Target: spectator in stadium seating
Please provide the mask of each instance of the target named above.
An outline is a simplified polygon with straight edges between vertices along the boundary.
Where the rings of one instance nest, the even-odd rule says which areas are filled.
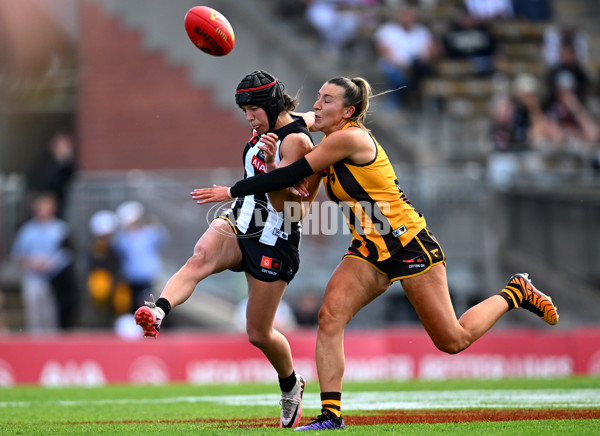
[[[361,21],[360,12],[354,5],[355,1],[349,0],[310,0],[307,5],[306,12],[306,18],[319,34],[319,38],[323,45],[324,52],[332,55],[336,58],[340,57],[343,49],[354,43],[359,34]]]
[[[508,152],[521,151],[525,149],[525,143],[517,135],[517,131],[515,121],[515,106],[514,102],[509,96],[503,95],[498,95],[493,100],[491,104],[491,117],[490,138],[494,152]]]
[[[352,233],[352,242],[327,284],[319,314],[316,351],[316,359],[321,395],[321,415],[297,430],[328,430],[345,428],[341,413],[343,379],[345,362],[343,341],[346,326],[360,310],[387,291],[394,281],[400,282],[431,340],[441,351],[452,354],[461,352],[480,338],[509,310],[520,307],[531,311],[551,325],[558,323],[558,315],[551,300],[533,287],[526,274],[514,274],[500,292],[469,308],[458,320],[453,307],[447,281],[445,256],[441,247],[429,229],[423,215],[416,211],[400,187],[394,170],[384,150],[364,124],[369,107],[371,88],[368,82],[361,78],[336,77],[329,80],[320,88],[314,106],[312,129],[324,133],[326,137],[311,152],[292,164],[269,172],[240,180],[231,187],[217,186],[191,191],[192,198],[200,203],[219,202],[293,185],[314,174],[322,174],[329,197],[338,204]],[[272,146],[277,142],[277,134],[267,133],[262,140]],[[301,193],[308,195],[309,191],[300,186]]]
[[[43,156],[40,162],[34,166],[29,177],[29,186],[32,191],[37,192],[52,192],[56,196],[57,206],[57,216],[64,219],[69,184],[76,170],[74,137],[70,134],[65,132],[56,132],[50,140],[47,152]]]
[[[471,15],[477,20],[483,22],[489,22],[513,17],[514,12],[511,0],[465,0],[464,4]]]
[[[560,141],[560,129],[556,122],[549,118],[545,112],[542,101],[542,91],[539,80],[532,75],[527,73],[521,73],[515,77],[513,84],[513,91],[515,102],[515,114],[514,118],[515,130],[515,137],[517,142],[532,150],[554,149]]]
[[[413,96],[417,93],[422,78],[432,74],[432,64],[438,53],[438,49],[432,34],[429,29],[418,21],[416,7],[411,5],[402,5],[393,16],[393,21],[384,22],[374,33],[374,39],[378,55],[378,67],[386,81],[389,90],[405,87],[408,89],[389,93],[387,99],[390,108],[399,109],[406,105],[405,94]]]
[[[128,311],[133,312],[140,306],[152,291],[162,272],[162,251],[169,238],[168,232],[162,223],[157,218],[147,214],[143,205],[137,201],[127,201],[122,203],[117,207],[116,212],[120,222],[120,227],[115,233],[112,240],[113,247],[119,258],[121,269],[121,275],[126,282],[131,292],[131,301]]]
[[[302,411],[301,402],[306,379],[295,372],[292,354],[286,337],[276,328],[277,310],[288,284],[295,276],[300,262],[298,250],[301,236],[300,220],[307,214],[318,189],[320,177],[315,174],[310,183],[314,195],[302,198],[289,189],[274,190],[265,195],[249,196],[225,203],[229,208],[214,216],[209,227],[196,243],[192,256],[168,281],[158,300],[138,309],[135,315],[136,321],[143,329],[146,336],[157,337],[162,321],[173,308],[184,303],[192,294],[199,283],[208,276],[227,270],[244,272],[248,287],[245,328],[250,343],[262,351],[275,370],[281,391],[281,412],[280,423],[282,427],[293,427],[298,424]],[[275,167],[293,162],[312,150],[313,143],[303,118],[292,113],[299,102],[284,91],[283,84],[266,71],[258,70],[245,76],[239,83],[235,93],[235,100],[252,128],[251,137],[242,152],[245,176],[267,172]],[[276,132],[281,140],[272,147],[267,147],[261,139],[269,132]]]
[[[479,21],[472,15],[468,11],[464,6],[458,6],[454,17],[447,32],[442,36],[442,40],[447,56],[452,58],[469,60],[476,75],[485,76],[492,75],[495,71],[496,40],[489,28],[488,23]]]
[[[550,101],[547,112],[550,119],[557,123],[561,131],[562,137],[562,142],[567,150],[589,154],[600,139],[600,127],[588,110],[577,94],[577,84],[574,76],[567,71],[563,71],[555,76],[555,92]]]
[[[118,228],[119,220],[115,212],[108,210],[99,210],[92,215],[89,222],[89,228],[91,236],[91,240],[88,252],[87,275],[87,288],[94,304],[94,316],[91,324],[96,323],[103,327],[108,327],[112,326],[116,315],[129,312],[131,303],[131,292],[125,283],[120,280],[121,271],[119,258],[113,247],[112,242],[114,234]]]
[[[573,50],[573,57],[575,62],[582,66],[586,66],[589,61],[589,51],[587,34],[574,26],[569,26],[549,25],[544,32],[542,51],[542,56],[547,66],[552,68],[563,62],[561,58],[563,47],[571,46]]]
[[[507,152],[534,150],[554,150],[561,141],[561,133],[558,124],[548,117],[543,108],[541,98],[541,91],[539,81],[532,75],[523,73],[514,78],[512,89],[512,96],[499,95],[494,99],[492,109],[492,122],[491,139],[495,151]]]
[[[69,247],[69,225],[57,216],[57,201],[55,193],[37,193],[32,201],[33,216],[18,229],[12,249],[12,257],[22,270],[21,287],[27,330],[33,333],[48,333],[60,328],[69,328],[75,325],[79,295],[74,285],[72,266],[74,259],[73,251]]]
[[[549,97],[552,100],[556,99],[559,85],[561,83],[565,84],[567,82],[573,85],[573,90],[580,101],[585,104],[587,96],[591,87],[591,82],[585,68],[583,63],[578,59],[576,46],[572,38],[562,38],[559,50],[559,60],[548,70],[546,81]]]

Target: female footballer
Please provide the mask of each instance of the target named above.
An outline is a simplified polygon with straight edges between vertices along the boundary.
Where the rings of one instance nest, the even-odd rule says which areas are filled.
[[[135,315],[136,321],[142,328],[146,336],[157,337],[162,321],[172,308],[183,303],[190,297],[198,283],[208,276],[227,269],[245,272],[248,286],[248,300],[246,312],[246,329],[250,342],[261,350],[277,372],[282,393],[281,402],[281,427],[295,427],[302,414],[301,401],[306,379],[295,373],[290,346],[285,336],[274,328],[276,312],[287,285],[293,278],[299,267],[299,246],[301,231],[299,220],[307,213],[318,190],[319,176],[312,176],[309,183],[312,195],[302,198],[286,188],[271,190],[266,194],[253,194],[238,197],[229,211],[213,220],[209,228],[196,243],[193,254],[181,269],[170,278],[156,303],[150,302],[138,309]],[[298,102],[286,93],[282,84],[266,71],[255,71],[243,78],[237,87],[235,99],[253,130],[253,135],[242,152],[246,177],[261,174],[271,168],[284,167],[302,157],[312,149],[313,144],[303,118],[291,115]],[[268,132],[273,133],[275,140],[266,151],[262,139]]]
[[[323,430],[344,428],[341,412],[342,381],[345,363],[343,347],[344,328],[357,312],[388,289],[392,282],[399,281],[433,342],[440,351],[455,354],[467,348],[493,326],[501,316],[511,309],[521,307],[530,310],[552,326],[558,322],[558,314],[551,300],[532,285],[526,274],[515,274],[501,291],[469,309],[458,320],[453,308],[447,283],[445,257],[441,247],[426,224],[425,218],[412,206],[399,186],[393,169],[383,149],[364,124],[372,89],[365,79],[339,77],[328,80],[320,89],[314,107],[314,123],[311,129],[325,133],[323,141],[308,154],[295,163],[262,175],[238,181],[232,188],[218,186],[192,191],[192,197],[199,203],[206,203],[288,187],[315,173],[324,172],[323,183],[329,198],[340,205],[353,235],[350,247],[328,282],[319,315],[316,351],[316,361],[321,392],[322,413],[310,423],[295,430]],[[274,147],[276,136],[269,133],[263,140],[267,147]],[[308,190],[299,188],[305,196]]]

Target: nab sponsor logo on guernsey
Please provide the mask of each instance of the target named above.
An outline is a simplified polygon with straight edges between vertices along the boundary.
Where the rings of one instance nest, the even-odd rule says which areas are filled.
[[[262,272],[267,274],[276,275],[278,270],[279,272],[281,269],[281,261],[264,256],[262,256],[261,262]]]

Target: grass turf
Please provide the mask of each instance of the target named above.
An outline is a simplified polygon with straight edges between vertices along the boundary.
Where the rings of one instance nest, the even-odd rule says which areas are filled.
[[[279,407],[276,400],[266,404],[258,400],[262,396],[272,397],[278,395],[277,384],[218,385],[116,386],[94,387],[46,388],[34,386],[23,386],[0,389],[0,435],[129,435],[133,434],[158,435],[216,434],[221,435],[256,434],[281,434],[291,430],[274,427],[278,423]],[[600,419],[564,420],[543,420],[488,422],[465,422],[438,424],[415,424],[353,425],[347,427],[346,432],[357,435],[401,434],[406,435],[440,434],[469,435],[480,432],[491,435],[509,434],[514,435],[546,434],[585,435],[600,434]],[[573,377],[557,379],[471,380],[346,383],[343,391],[349,394],[365,392],[391,392],[424,393],[469,390],[502,392],[529,391],[552,389],[600,389],[600,377]],[[308,383],[307,396],[312,394],[313,401],[304,404],[303,423],[318,413],[318,383]],[[253,395],[258,401],[247,401],[241,405],[219,402],[221,398],[235,399],[239,395]],[[344,410],[344,415],[350,418],[355,415],[374,414],[378,411]],[[511,396],[506,399],[506,407],[511,408]],[[598,408],[599,400],[590,406]]]

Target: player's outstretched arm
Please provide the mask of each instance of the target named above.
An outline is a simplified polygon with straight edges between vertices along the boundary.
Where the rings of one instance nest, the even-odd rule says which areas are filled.
[[[193,199],[197,201],[198,204],[202,204],[216,202],[220,202],[234,199],[229,193],[230,188],[226,186],[213,185],[213,188],[206,188],[196,189],[190,193]]]
[[[215,186],[211,188],[204,188],[196,189],[190,193],[192,197],[199,204],[223,201],[237,197],[242,197],[247,195],[258,194],[286,188],[305,178],[314,173],[314,172],[306,160],[306,156],[288,166],[280,168],[268,173],[261,174],[238,181],[233,187]]]
[[[356,134],[348,130],[338,131],[331,134],[326,138],[312,151],[292,164],[267,173],[260,174],[237,181],[228,191],[231,198],[249,195],[265,193],[290,187],[305,178],[339,161],[352,155],[352,153],[364,146],[360,141],[356,141]],[[193,199],[200,204],[218,201],[224,201],[225,187],[212,187],[214,188],[195,189],[191,194]],[[261,141],[276,140],[277,136],[272,133],[264,134]],[[368,142],[369,147],[373,146]],[[268,138],[271,134],[272,138]]]

